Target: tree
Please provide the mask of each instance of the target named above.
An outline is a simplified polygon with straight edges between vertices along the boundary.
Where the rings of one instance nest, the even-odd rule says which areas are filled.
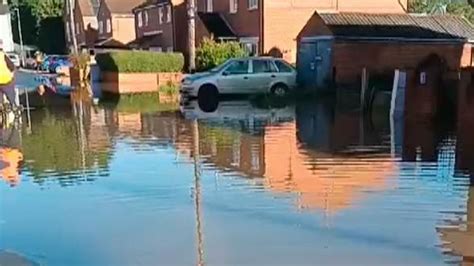
[[[23,35],[25,44],[30,44],[39,46],[41,49],[50,46],[54,48],[53,50],[49,49],[51,52],[58,53],[62,53],[65,49],[59,45],[65,41],[57,39],[62,35],[57,32],[64,32],[64,26],[62,22],[62,17],[64,4],[64,0],[10,0],[9,5],[13,8],[18,8],[20,12]],[[12,17],[13,39],[18,43],[19,41],[18,26],[18,19],[14,13]],[[49,44],[40,41],[40,33],[41,35],[41,40],[49,40]],[[42,28],[43,25],[47,25],[47,29]],[[57,22],[51,23],[51,18]]]
[[[410,0],[409,5],[409,12],[416,13],[428,13],[426,14],[440,13],[440,11],[444,11],[441,13],[446,13],[450,14],[464,17],[471,22],[474,23],[474,0]]]

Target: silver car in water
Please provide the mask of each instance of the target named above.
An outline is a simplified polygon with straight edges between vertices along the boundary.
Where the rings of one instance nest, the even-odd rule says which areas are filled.
[[[268,57],[251,57],[249,58],[238,58],[229,60],[208,72],[192,74],[184,78],[181,85],[180,91],[183,97],[216,98],[221,94],[261,94],[270,93],[279,96],[285,95],[296,87],[296,70],[288,63],[281,59]]]

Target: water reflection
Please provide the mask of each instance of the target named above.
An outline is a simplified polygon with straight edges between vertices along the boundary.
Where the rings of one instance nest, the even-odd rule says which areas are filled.
[[[4,178],[7,185],[16,185],[17,190],[0,190],[6,195],[2,213],[5,224],[0,229],[7,241],[0,243],[0,249],[10,247],[47,264],[72,263],[114,265],[138,263],[133,258],[141,258],[140,263],[221,264],[269,263],[306,264],[310,261],[322,261],[326,264],[349,264],[347,259],[335,257],[334,253],[345,253],[362,265],[401,262],[430,265],[451,261],[461,256],[468,262],[473,256],[470,252],[472,194],[466,175],[473,172],[472,118],[466,106],[457,128],[437,128],[436,123],[415,117],[399,123],[389,123],[385,112],[375,113],[368,119],[331,101],[315,101],[275,106],[264,101],[223,101],[212,111],[202,109],[196,101],[184,105],[162,104],[153,96],[129,96],[97,107],[81,94],[74,95],[68,108],[34,110],[31,114],[32,123],[31,132],[20,129],[1,132],[4,146],[18,153],[0,153],[2,161],[12,160],[16,169],[2,168],[17,175],[13,178]],[[32,216],[17,214],[16,209],[39,207],[33,202],[18,201],[17,194],[32,192],[42,203],[59,204],[63,199],[66,205],[33,213],[44,221],[32,227],[13,222]],[[44,245],[31,246],[39,241],[34,237],[24,241],[7,232],[22,230],[37,234],[54,217],[59,217],[58,228],[47,228]],[[70,242],[86,241],[84,237],[92,238],[91,246],[77,247]],[[35,186],[50,188],[38,195],[29,181]],[[63,245],[61,254],[53,252],[56,241]],[[403,132],[400,138],[391,136],[392,132]],[[127,243],[148,243],[138,247]],[[94,227],[83,226],[87,219]],[[196,255],[183,257],[183,251]],[[80,216],[88,211],[94,215]],[[65,188],[72,196],[64,194]]]

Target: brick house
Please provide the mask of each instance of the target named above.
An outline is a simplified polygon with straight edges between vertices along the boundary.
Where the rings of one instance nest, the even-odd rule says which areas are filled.
[[[355,13],[320,13],[316,12],[307,23],[299,35],[298,40],[298,59],[297,66],[299,74],[298,78],[301,85],[308,88],[325,87],[328,80],[338,83],[357,84],[360,80],[361,72],[364,67],[373,73],[392,73],[396,69],[415,70],[428,56],[438,55],[446,65],[447,70],[457,71],[462,68],[472,66],[472,42],[474,38],[474,28],[464,19],[452,16],[437,16],[406,14],[377,14]]]
[[[99,0],[78,0],[72,1],[74,4],[73,11],[74,13],[73,18],[74,16],[77,43],[79,47],[90,47],[94,44],[97,39],[97,31],[98,27],[97,18],[97,13],[99,6]],[[72,33],[70,17],[70,10],[69,6],[70,1],[66,1],[64,8],[63,16],[65,28],[66,43],[67,47],[72,47]]]
[[[142,0],[100,0],[100,4],[97,16],[98,26],[98,40],[96,43],[96,47],[101,48],[126,48],[128,43],[135,39],[135,18],[132,11],[133,8],[141,4]]]
[[[173,52],[175,47],[173,20],[173,5],[171,1],[167,0],[149,0],[134,8],[133,11],[135,18],[135,29],[136,39],[129,44],[129,47],[136,49],[142,49],[167,52]]]
[[[251,52],[255,54],[274,53],[279,54],[292,63],[296,61],[296,42],[297,36],[303,27],[315,11],[334,12],[340,11],[353,12],[362,11],[372,13],[406,13],[407,0],[379,0],[375,1],[367,0],[354,1],[350,0],[281,0],[277,1],[271,0],[197,0],[197,7],[199,20],[196,27],[198,41],[207,35],[222,39],[234,39],[240,41]]]

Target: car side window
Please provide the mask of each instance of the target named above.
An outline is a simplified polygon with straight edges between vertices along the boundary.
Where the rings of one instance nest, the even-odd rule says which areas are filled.
[[[260,73],[268,73],[277,72],[277,70],[270,60],[253,60],[253,73],[257,74]]]
[[[225,71],[228,75],[232,75],[247,74],[248,72],[249,62],[246,60],[238,60],[240,61],[235,61],[231,63],[230,64]]]
[[[285,73],[289,73],[293,72],[293,68],[289,65],[286,63],[282,61],[278,61],[280,60],[276,61],[275,60],[275,65],[276,65],[279,71],[280,72]]]

